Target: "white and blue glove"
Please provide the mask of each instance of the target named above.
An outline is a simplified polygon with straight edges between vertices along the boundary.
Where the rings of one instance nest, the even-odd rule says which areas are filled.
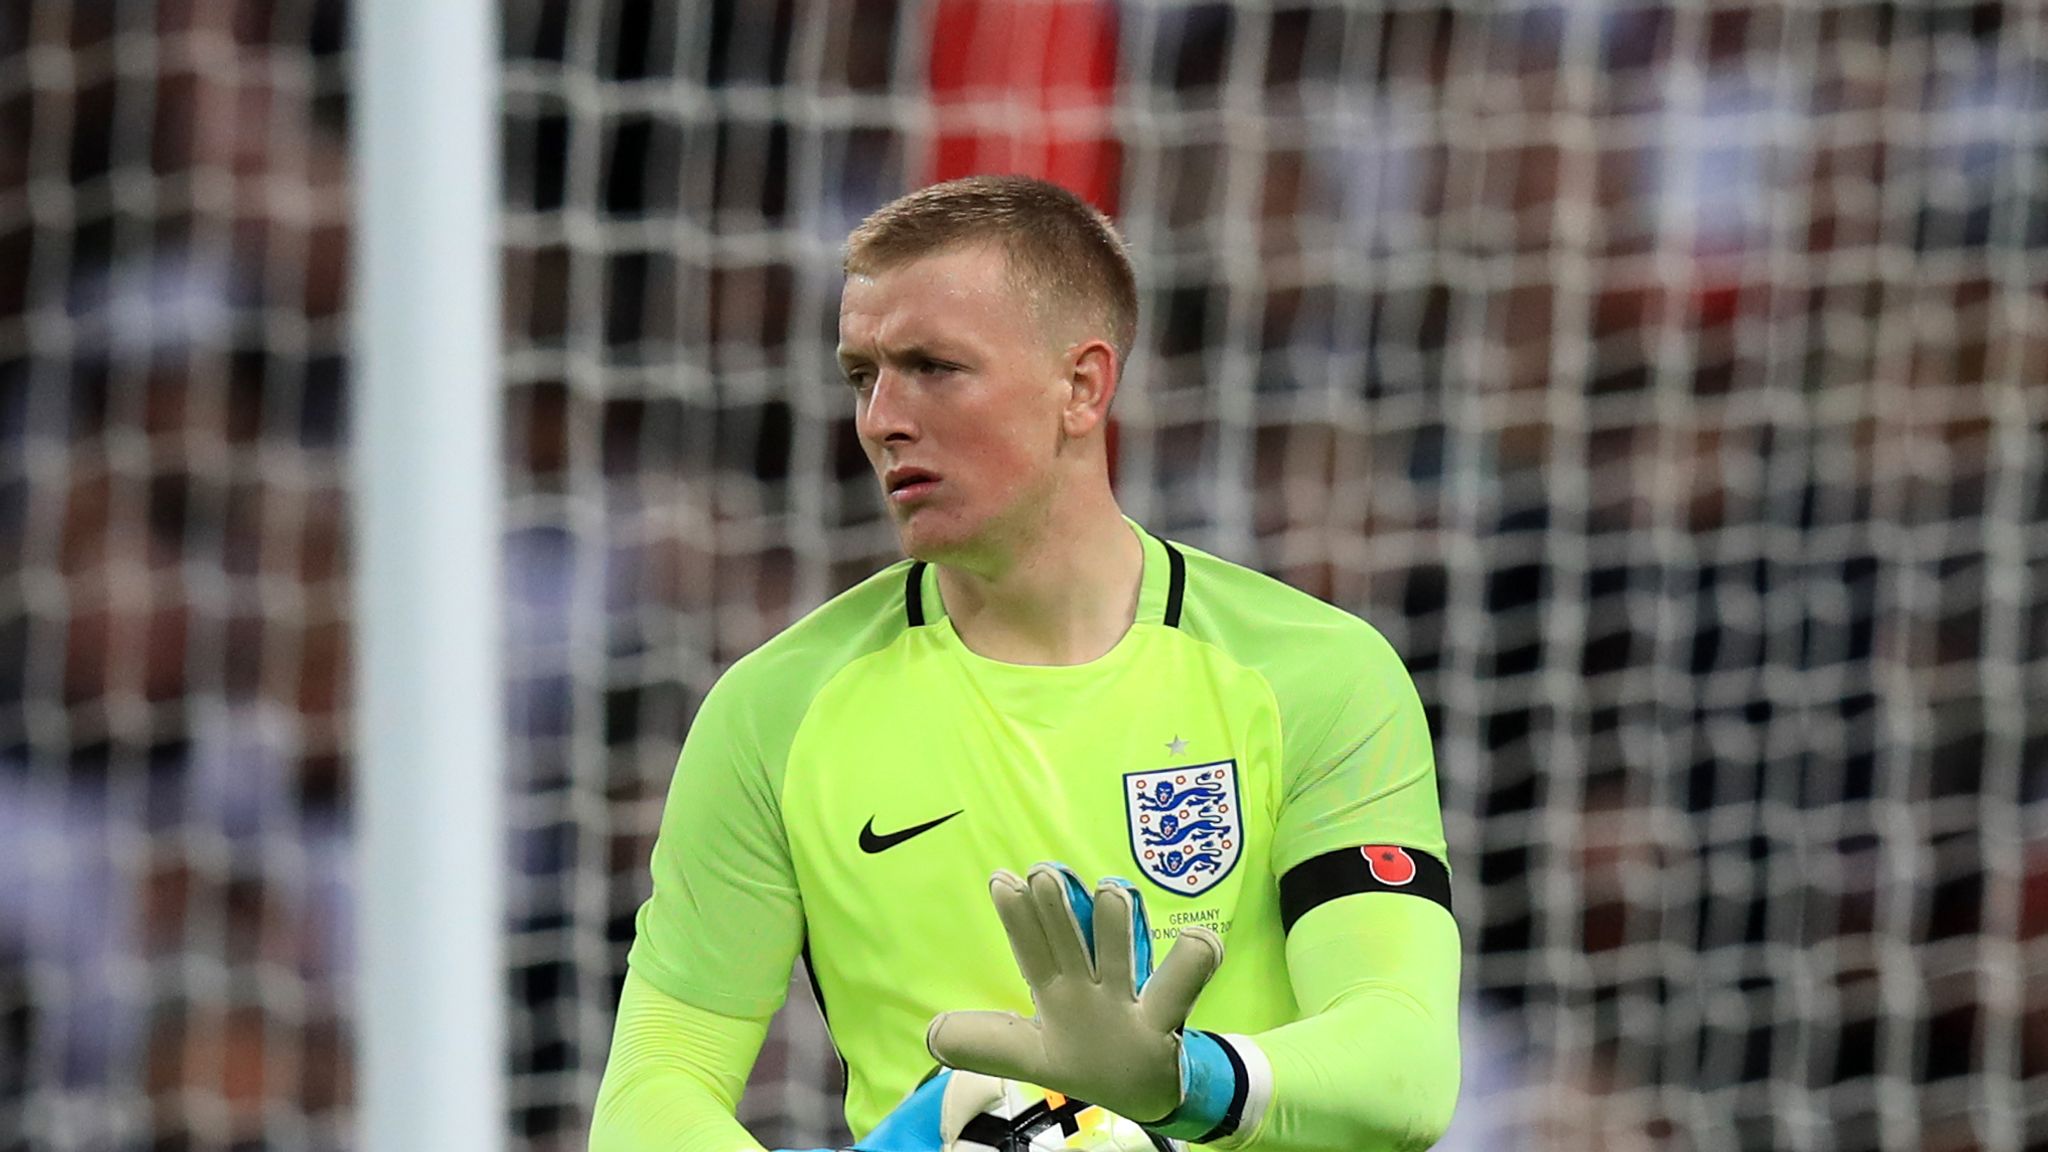
[[[1156,974],[1152,969],[1151,934],[1141,894],[1129,881],[1108,877],[1091,891],[1070,868],[1045,862],[1022,879],[1003,870],[991,877],[991,895],[1038,1013],[1030,1019],[1006,1012],[952,1012],[937,1017],[928,1028],[927,1048],[943,1065],[1043,1087],[1102,1106],[1163,1136],[1206,1143],[1225,1138],[1262,1110],[1272,1082],[1264,1058],[1249,1041],[1185,1028],[1186,1017],[1223,958],[1222,940],[1205,926],[1184,927]]]

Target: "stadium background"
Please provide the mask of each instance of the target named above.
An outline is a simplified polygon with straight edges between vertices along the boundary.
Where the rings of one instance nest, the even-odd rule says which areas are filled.
[[[1057,176],[1117,215],[1137,256],[1146,316],[1119,415],[1116,468],[1126,508],[1152,528],[1270,571],[1373,620],[1406,656],[1431,711],[1467,946],[1467,1103],[1449,1148],[1948,1151],[2048,1149],[2048,12],[2030,3],[1397,2],[1171,3],[1142,0],[532,0],[503,6],[507,658],[511,1138],[520,1149],[580,1148],[663,787],[693,707],[724,665],[894,553],[830,363],[839,240],[871,206],[934,176],[1010,168]],[[348,12],[335,0],[21,0],[0,15],[0,1149],[344,1147],[354,1078],[349,1042]],[[800,989],[764,1054],[742,1113],[772,1147],[833,1138],[835,1060]]]

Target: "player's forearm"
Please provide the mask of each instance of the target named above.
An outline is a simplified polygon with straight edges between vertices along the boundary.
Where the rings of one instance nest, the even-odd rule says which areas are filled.
[[[1457,1093],[1459,1074],[1457,1017],[1460,950],[1454,920],[1435,903],[1400,895],[1351,896],[1313,910],[1295,925],[1288,942],[1289,973],[1305,1016],[1293,1023],[1247,1038],[1228,1037],[1238,1064],[1249,1068],[1249,1083],[1240,1091],[1241,1125],[1214,1146],[1260,1152],[1408,1152],[1431,1147],[1448,1124]]]
[[[1260,1152],[1412,1152],[1433,1146],[1448,1125],[1457,1094],[1459,1071],[1454,1005],[1448,1017],[1430,1011],[1399,989],[1363,988],[1322,1013],[1255,1038],[1272,1067],[1274,1090],[1263,1124],[1239,1147]]]
[[[767,1021],[735,1018],[698,1009],[666,995],[630,970],[622,994],[612,1047],[596,1105],[589,1145],[591,1152],[744,1152],[761,1149],[734,1118],[737,1099],[767,1030]]]

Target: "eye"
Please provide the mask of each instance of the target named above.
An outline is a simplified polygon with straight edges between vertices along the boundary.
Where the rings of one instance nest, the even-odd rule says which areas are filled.
[[[873,380],[872,370],[862,367],[849,370],[842,373],[843,383],[849,388],[857,392],[865,392],[871,387]]]
[[[926,359],[919,362],[918,369],[921,374],[932,375],[949,374],[958,370],[958,366],[947,362],[933,359]]]

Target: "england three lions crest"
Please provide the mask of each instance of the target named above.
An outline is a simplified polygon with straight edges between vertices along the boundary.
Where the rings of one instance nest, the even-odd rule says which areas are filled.
[[[1207,764],[1126,774],[1124,778],[1128,824],[1134,858],[1142,872],[1160,886],[1185,895],[1196,895],[1214,886],[1230,873],[1242,852],[1243,824],[1234,759]]]

